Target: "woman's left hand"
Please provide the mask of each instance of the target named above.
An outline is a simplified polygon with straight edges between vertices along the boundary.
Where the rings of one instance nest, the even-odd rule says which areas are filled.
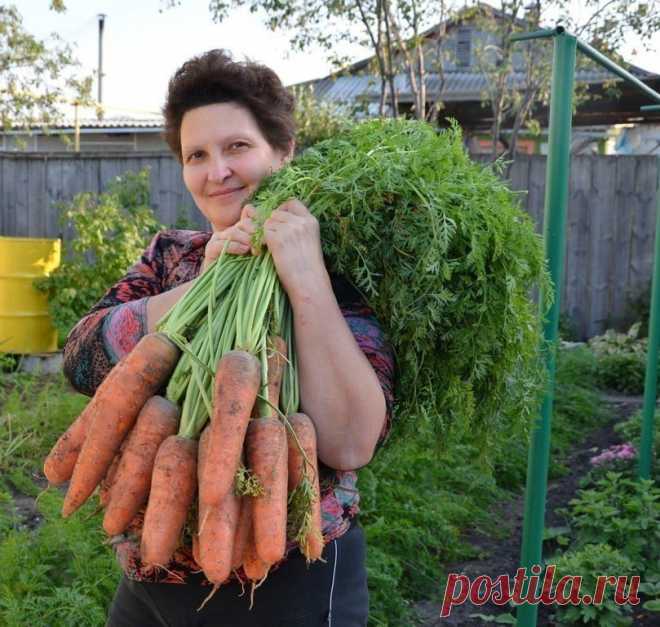
[[[280,281],[291,299],[304,294],[310,289],[319,285],[319,281],[328,280],[320,240],[320,229],[318,221],[302,203],[296,199],[289,199],[277,208],[264,223],[264,240],[272,256]]]

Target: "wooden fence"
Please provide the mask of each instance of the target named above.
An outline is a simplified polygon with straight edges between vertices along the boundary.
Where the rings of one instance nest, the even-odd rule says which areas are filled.
[[[565,279],[562,290],[562,310],[580,338],[590,337],[610,327],[624,328],[635,318],[635,308],[649,288],[653,259],[658,159],[650,156],[577,156],[572,159],[569,205]],[[58,224],[58,204],[72,199],[74,195],[82,191],[99,192],[115,177],[129,170],[137,171],[146,166],[151,169],[151,199],[156,216],[164,224],[173,225],[178,218],[184,218],[201,228],[207,227],[182,182],[180,165],[169,154],[135,153],[128,155],[70,154],[30,154],[0,153],[0,235],[30,237],[72,237],[71,233]],[[518,156],[509,173],[512,188],[522,192],[521,203],[534,219],[541,233],[545,183],[545,156]]]

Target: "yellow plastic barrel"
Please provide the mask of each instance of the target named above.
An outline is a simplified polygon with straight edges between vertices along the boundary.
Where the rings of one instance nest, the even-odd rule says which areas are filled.
[[[49,239],[6,237],[0,237],[0,352],[8,353],[29,354],[57,351],[57,334],[48,312],[46,295],[37,291],[33,286],[33,280],[47,276],[60,265],[61,245],[60,239]]]

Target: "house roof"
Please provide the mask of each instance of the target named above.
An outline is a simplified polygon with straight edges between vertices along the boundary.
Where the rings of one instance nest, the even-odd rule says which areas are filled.
[[[439,74],[427,74],[425,80],[428,96],[435,95],[445,102],[479,101],[488,86],[488,77],[481,73],[461,71],[445,71],[444,82]],[[313,82],[316,97],[320,99],[347,102],[360,98],[376,102],[380,97],[380,80],[372,75],[356,75],[354,76],[330,76]],[[395,76],[394,83],[400,104],[415,102],[407,74],[399,74]],[[577,70],[576,81],[591,84],[598,84],[615,77],[606,70]],[[522,88],[525,84],[525,75],[521,72],[511,74],[509,84],[511,88]],[[631,73],[641,79],[652,78],[658,76],[639,68],[633,68]]]
[[[162,132],[164,125],[163,117],[146,117],[142,118],[125,116],[116,116],[110,117],[106,116],[100,120],[96,117],[80,118],[79,123],[80,131],[87,133],[143,133]],[[67,117],[61,123],[46,128],[42,126],[32,127],[29,133],[44,134],[62,133],[69,134],[75,131],[75,123],[74,119]],[[26,133],[26,127],[18,126],[3,132],[10,135]]]

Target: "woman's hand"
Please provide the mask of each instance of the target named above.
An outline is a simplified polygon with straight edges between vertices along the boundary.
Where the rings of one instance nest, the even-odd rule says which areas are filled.
[[[290,199],[278,207],[264,223],[264,240],[272,256],[280,281],[291,299],[308,292],[310,288],[318,287],[320,281],[330,282],[323,259],[320,237],[320,229],[318,221],[298,199]],[[247,215],[254,215],[250,209]]]
[[[254,215],[254,210],[251,206],[247,205],[242,210],[240,220],[232,226],[222,231],[214,232],[205,247],[204,260],[202,266],[202,272],[206,270],[211,263],[220,256],[227,242],[230,242],[227,246],[226,252],[230,254],[243,255],[251,253],[251,236],[256,231],[256,226],[252,219]]]

